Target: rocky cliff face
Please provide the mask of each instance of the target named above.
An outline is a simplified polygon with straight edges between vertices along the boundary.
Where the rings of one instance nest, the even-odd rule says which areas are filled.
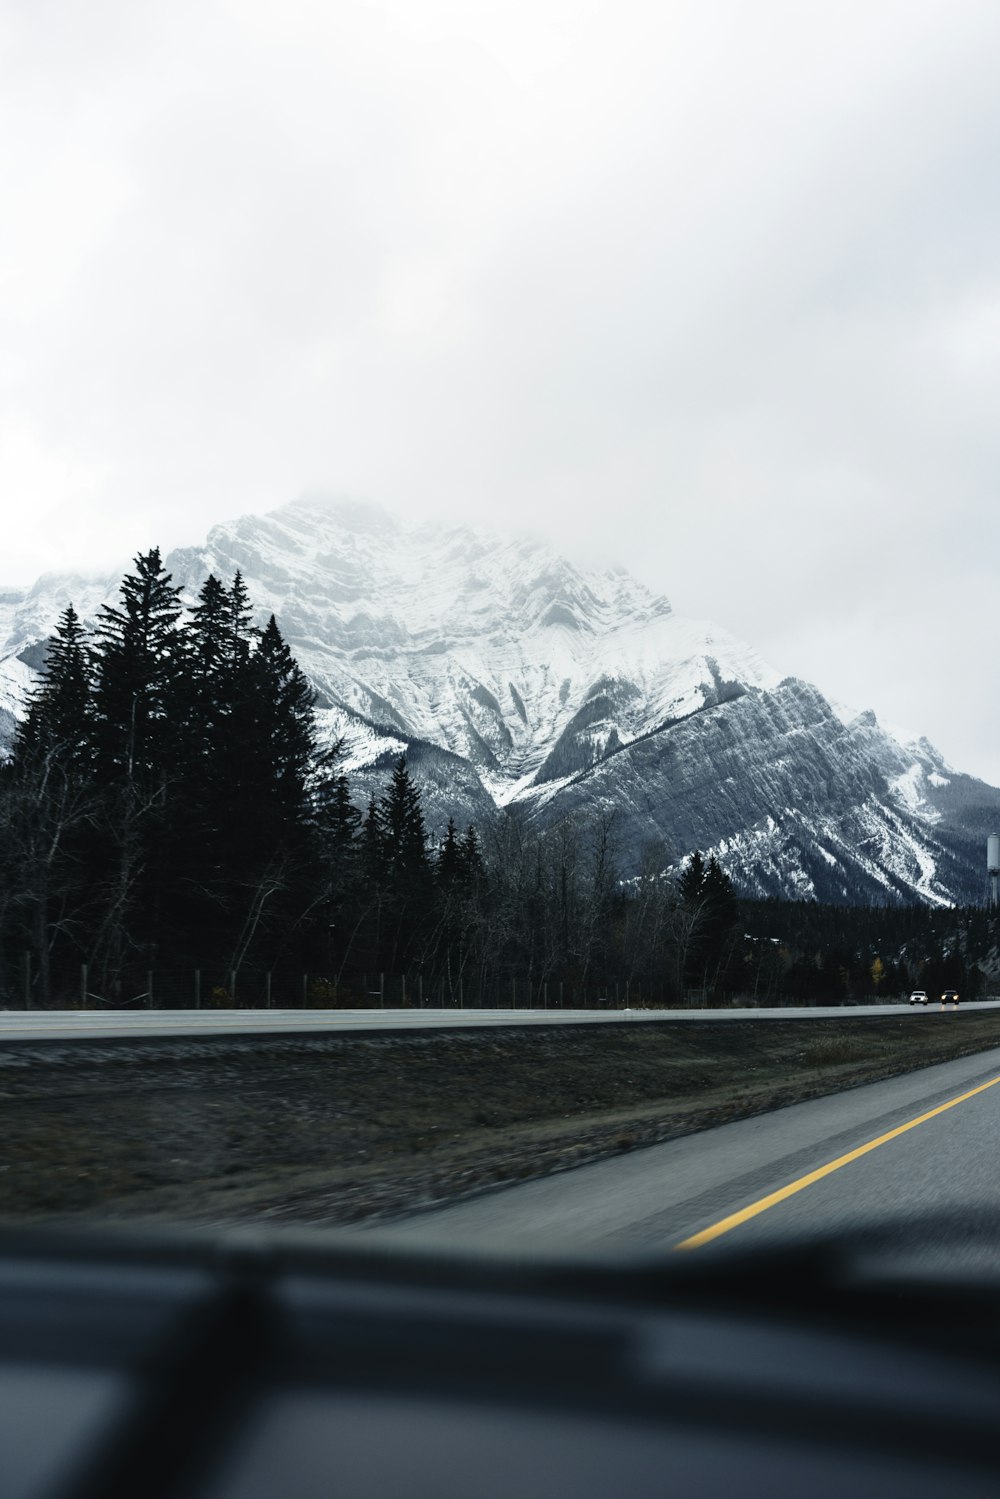
[[[981,864],[981,838],[974,818],[946,817],[936,797],[954,782],[931,749],[897,744],[868,713],[845,725],[813,686],[788,678],[771,691],[751,687],[737,699],[705,707],[684,720],[654,730],[558,789],[557,811],[588,817],[616,808],[624,840],[630,847],[663,846],[668,860],[693,847],[713,849],[743,889],[755,894],[839,900],[972,898],[966,864],[975,855],[974,870]],[[982,810],[995,817],[1000,795],[983,787]],[[548,800],[545,787],[531,793],[542,806]]]
[[[374,508],[302,502],[213,529],[204,546],[173,552],[167,564],[190,598],[210,570],[228,579],[240,568],[262,621],[272,612],[317,690],[321,732],[342,742],[360,799],[380,786],[394,758],[406,747],[433,823],[481,820],[502,804],[519,803],[532,818],[613,814],[624,869],[633,874],[648,857],[661,867],[679,862],[695,847],[716,851],[744,889],[761,893],[843,900],[880,899],[969,900],[981,897],[982,842],[1000,818],[1000,791],[951,771],[927,742],[900,743],[867,712],[845,723],[814,687],[773,673],[747,646],[710,624],[679,618],[667,603],[621,571],[583,572],[538,541],[441,526],[407,527]],[[10,717],[41,660],[41,644],[70,597],[85,618],[116,591],[117,577],[83,580],[42,578],[31,591],[0,593],[0,712]]]

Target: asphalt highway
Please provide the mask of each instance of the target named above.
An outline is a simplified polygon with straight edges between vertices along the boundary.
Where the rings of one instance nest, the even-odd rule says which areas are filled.
[[[350,1010],[128,1010],[0,1011],[0,1042],[116,1038],[284,1034],[496,1026],[587,1024],[622,1022],[760,1020],[802,1018],[849,1018],[897,1014],[910,1007],[897,1003],[855,1006],[657,1010],[544,1010],[410,1009]],[[1000,998],[963,1004],[963,1010],[1000,1007]],[[939,1005],[912,1008],[912,1012],[930,1017],[940,1013]]]
[[[1000,1050],[992,1050],[643,1149],[367,1231],[383,1239],[442,1250],[456,1248],[531,1257],[716,1252],[868,1230],[887,1222],[902,1229],[909,1254],[926,1251],[939,1268],[942,1242],[950,1242],[958,1217],[965,1224],[953,1249],[996,1272],[1000,1262]],[[988,1230],[969,1244],[969,1219]]]

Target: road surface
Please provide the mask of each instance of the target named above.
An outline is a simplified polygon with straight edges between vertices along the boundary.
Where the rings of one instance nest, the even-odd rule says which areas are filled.
[[[897,1014],[905,1011],[930,1017],[940,1013],[939,1006],[911,1007],[897,1003],[859,1006],[653,1010],[563,1010],[390,1009],[378,1010],[254,1010],[0,1011],[0,1042],[135,1037],[145,1038],[224,1035],[285,1034],[497,1026],[662,1022],[667,1021],[853,1018]],[[963,1009],[1000,1008],[1000,998],[964,1004]]]
[[[1000,1052],[992,1050],[657,1145],[365,1231],[385,1240],[427,1247],[529,1255],[599,1255],[743,1248],[871,1226],[888,1219],[914,1226],[908,1242],[944,1232],[935,1219],[958,1212],[975,1215],[990,1228],[986,1251],[994,1274],[1000,1262]]]

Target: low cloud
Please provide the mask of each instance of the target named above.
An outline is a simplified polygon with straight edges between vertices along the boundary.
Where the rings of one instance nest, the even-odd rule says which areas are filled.
[[[0,2],[0,133],[7,183],[0,215],[0,489],[5,501],[0,581],[27,581],[42,568],[101,565],[145,544],[196,541],[214,520],[273,506],[315,487],[377,499],[406,513],[535,525],[581,556],[620,558],[687,612],[709,615],[752,640],[776,666],[930,735],[956,763],[1000,781],[1000,757],[980,704],[995,691],[989,558],[997,553],[995,484],[1000,467],[1000,208],[993,185],[1000,133],[995,73],[1000,13],[989,3],[598,3],[410,3],[94,4]]]

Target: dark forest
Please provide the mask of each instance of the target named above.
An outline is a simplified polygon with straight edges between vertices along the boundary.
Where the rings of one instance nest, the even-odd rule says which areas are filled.
[[[916,906],[845,907],[741,900],[719,863],[690,850],[678,880],[664,877],[665,851],[646,849],[642,876],[624,883],[619,879],[614,814],[593,823],[541,826],[516,807],[499,813],[488,824],[429,835],[405,754],[393,763],[385,794],[358,809],[336,747],[317,744],[312,692],[273,619],[258,629],[242,578],[205,580],[194,608],[186,612],[156,549],[138,556],[115,607],[104,607],[92,631],[67,607],[49,644],[43,672],[0,775],[0,1003],[10,1006],[122,1005],[623,1004],[849,1001],[954,985],[975,997],[1000,936],[992,913]]]

